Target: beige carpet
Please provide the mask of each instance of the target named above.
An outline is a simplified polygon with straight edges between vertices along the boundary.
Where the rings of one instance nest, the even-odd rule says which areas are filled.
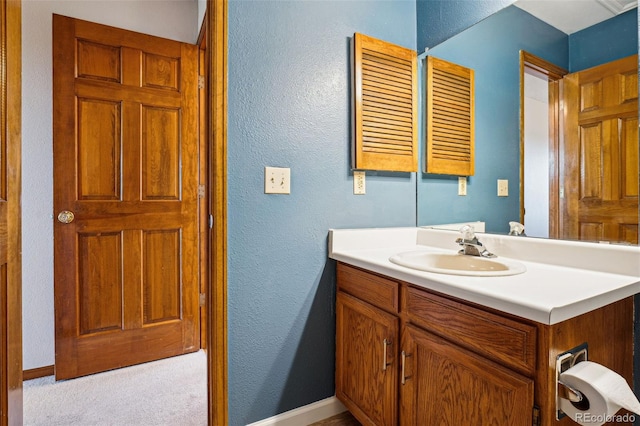
[[[206,356],[203,350],[195,353],[65,381],[55,382],[52,376],[31,380],[24,382],[24,426],[132,426],[203,426],[207,424]]]

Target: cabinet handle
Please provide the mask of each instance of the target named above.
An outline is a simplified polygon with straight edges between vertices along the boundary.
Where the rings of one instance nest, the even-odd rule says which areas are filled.
[[[391,364],[387,362],[387,346],[391,345],[391,340],[389,340],[385,338],[383,341],[383,365],[382,370],[385,371],[386,371],[388,365],[390,365]]]
[[[410,354],[408,354],[404,351],[402,351],[401,356],[402,360],[401,379],[401,384],[405,386],[406,379],[410,378],[411,376],[406,377],[405,372],[406,358],[413,356]]]

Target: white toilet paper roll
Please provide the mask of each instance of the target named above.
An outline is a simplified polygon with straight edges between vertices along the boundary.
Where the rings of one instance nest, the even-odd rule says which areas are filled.
[[[633,413],[640,415],[640,403],[624,378],[617,373],[597,363],[583,360],[560,375],[560,380],[575,389],[579,390],[588,401],[588,409],[586,404],[580,403],[573,404],[565,399],[560,399],[560,409],[577,423],[583,425],[599,426],[609,421],[620,422],[633,421],[633,415],[629,415],[617,414],[621,407]]]

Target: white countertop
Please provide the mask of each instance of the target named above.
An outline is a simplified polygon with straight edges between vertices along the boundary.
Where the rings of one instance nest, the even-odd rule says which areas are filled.
[[[525,237],[503,236],[477,233],[479,240],[492,252],[503,258],[516,260],[526,265],[527,271],[520,275],[492,277],[474,277],[424,272],[389,262],[389,257],[401,252],[418,250],[455,253],[459,247],[455,242],[459,232],[420,228],[377,228],[379,229],[330,230],[329,243],[329,257],[339,261],[445,294],[545,324],[555,324],[609,304],[640,292],[640,247],[540,239]]]

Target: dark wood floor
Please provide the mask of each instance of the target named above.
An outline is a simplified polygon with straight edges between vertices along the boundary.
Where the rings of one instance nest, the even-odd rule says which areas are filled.
[[[362,426],[348,411],[343,413],[342,413],[309,425],[310,426]]]

